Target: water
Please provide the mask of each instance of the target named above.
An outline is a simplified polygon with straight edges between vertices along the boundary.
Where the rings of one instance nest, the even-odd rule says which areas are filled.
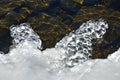
[[[12,25],[10,28],[11,33],[11,37],[13,37],[13,44],[10,49],[10,52],[7,54],[0,54],[0,80],[48,80],[90,80],[88,79],[95,80],[96,78],[99,80],[107,80],[105,79],[114,80],[119,80],[120,76],[120,69],[119,71],[120,63],[120,49],[106,59],[102,60],[91,60],[87,57],[92,54],[89,51],[88,53],[84,52],[84,48],[80,49],[77,48],[80,46],[87,46],[86,50],[90,48],[92,49],[92,47],[88,44],[92,45],[91,40],[97,38],[101,38],[106,31],[108,27],[108,25],[101,19],[97,21],[89,21],[83,24],[80,28],[75,31],[71,32],[71,33],[56,44],[55,48],[49,48],[43,51],[40,50],[42,44],[40,38],[32,29],[29,24],[25,23],[18,25]],[[70,58],[74,59],[73,64],[76,59],[76,55],[77,56],[79,56],[78,60],[77,65],[71,65],[70,63],[71,68],[65,65],[72,60]],[[78,52],[83,49],[83,53]],[[100,76],[106,76],[106,78],[102,77]],[[81,45],[80,45],[76,43],[81,43]],[[84,56],[80,56],[83,55],[85,55]],[[85,40],[80,40],[83,39]],[[88,54],[86,55],[83,54]],[[67,62],[66,61],[68,58]],[[82,64],[81,62],[82,59]]]

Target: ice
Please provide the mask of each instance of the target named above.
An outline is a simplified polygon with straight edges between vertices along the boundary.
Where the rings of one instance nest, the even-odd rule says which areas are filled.
[[[41,45],[41,39],[40,41],[39,37],[33,30],[30,26],[30,25],[26,23],[23,23],[19,25],[13,25],[10,27],[11,35],[12,39],[13,37],[13,44],[14,46],[18,44],[19,42],[19,44],[24,41],[27,40],[28,41],[32,41],[32,44],[33,42],[36,46],[36,47],[41,49],[42,48]]]
[[[107,80],[119,80],[120,78],[120,69],[119,71],[120,65],[120,49],[111,55],[109,55],[107,59],[101,59],[87,60],[81,64],[77,64],[76,66],[69,68],[71,67],[64,67],[65,61],[63,60],[66,56],[65,55],[66,50],[64,49],[66,45],[64,41],[64,43],[61,47],[49,48],[43,51],[42,51],[38,48],[41,48],[41,41],[39,37],[32,29],[29,25],[30,24],[22,23],[24,24],[16,25],[15,25],[10,28],[11,34],[11,35],[14,39],[13,40],[13,45],[8,54],[4,54],[3,52],[0,52],[0,80]],[[100,26],[96,26],[99,27],[100,33],[94,33],[98,36],[88,36],[94,38],[100,38],[105,32],[104,28],[105,30],[107,27],[105,23],[104,25],[104,22],[100,20],[101,21],[96,22],[92,21],[88,21],[87,23],[92,23],[89,25],[98,25],[103,24],[100,29]],[[76,36],[77,32],[78,31],[75,31],[69,34],[73,37],[70,37],[68,34],[67,38],[63,38],[63,40],[66,39],[66,43],[68,44],[69,43],[72,45],[74,45],[74,41],[70,42],[72,38]],[[92,31],[97,31],[99,29],[97,28],[91,28],[95,30]],[[77,40],[75,41],[79,43],[82,40]],[[76,56],[70,56],[73,58],[79,55],[74,55]],[[81,25],[82,30],[84,33],[84,30]],[[81,37],[86,39],[86,37],[81,36]],[[80,32],[80,36],[82,34],[81,30]],[[87,25],[85,22],[84,25]],[[102,30],[102,31],[100,30],[101,28]],[[81,56],[83,56],[82,53]],[[63,45],[63,49],[62,47]]]
[[[63,48],[65,51],[65,56],[63,60],[65,61],[65,66],[72,67],[79,64],[84,62],[89,59],[90,55],[91,57],[92,47],[92,40],[98,38],[102,38],[105,33],[107,28],[108,28],[108,24],[106,24],[106,22],[102,19],[100,19],[96,21],[89,20],[91,21],[87,21],[87,22],[82,24],[77,30],[70,33],[69,35],[64,37],[61,41],[57,43],[55,47],[58,48]]]

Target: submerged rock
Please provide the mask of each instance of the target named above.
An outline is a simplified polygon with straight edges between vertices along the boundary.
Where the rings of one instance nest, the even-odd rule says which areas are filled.
[[[120,12],[112,10],[109,10],[103,6],[97,6],[93,7],[82,7],[80,12],[76,14],[73,20],[74,21],[71,27],[75,29],[77,29],[81,23],[82,23],[88,20],[95,19],[103,18],[108,22],[109,28],[103,38],[103,39],[96,41],[92,41],[95,43],[93,47],[94,48],[93,53],[92,59],[93,58],[105,58],[111,53],[117,50],[120,45],[120,38],[119,40],[120,36],[120,22],[119,24],[120,20]]]
[[[63,23],[62,22],[60,17],[53,17],[45,13],[44,13],[40,15],[39,15],[36,17],[31,17],[28,21],[28,23],[30,23],[34,30],[38,33],[41,38],[43,42],[43,49],[51,47],[54,47],[57,42],[62,39],[62,37],[66,35],[67,33],[71,32],[72,29],[68,27],[68,26]]]
[[[17,1],[13,0],[0,0],[0,45],[0,50],[5,51],[6,53],[6,48],[8,52],[8,47],[11,41],[11,38],[9,34],[9,30],[8,29],[10,25],[16,24],[25,23],[23,22],[29,23],[38,34],[41,38],[43,42],[43,49],[45,49],[49,47],[54,47],[55,43],[59,41],[67,34],[73,30],[76,30],[82,23],[92,19],[97,19],[101,18],[105,19],[108,23],[109,24],[109,28],[103,39],[98,39],[100,40],[93,41],[94,45],[93,47],[94,49],[92,58],[105,58],[111,53],[115,51],[120,45],[120,20],[120,13],[118,9],[119,9],[119,0],[21,0]],[[5,45],[5,47],[2,46]],[[3,41],[5,40],[6,42]],[[7,42],[8,40],[8,44]]]

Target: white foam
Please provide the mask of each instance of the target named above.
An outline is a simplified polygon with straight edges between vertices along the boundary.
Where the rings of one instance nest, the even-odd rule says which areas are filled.
[[[32,29],[31,27],[25,27],[29,25],[25,25],[21,24],[22,25],[18,26],[11,27],[11,34],[14,39],[12,48],[8,54],[4,55],[5,54],[0,54],[0,80],[107,80],[119,80],[120,78],[120,69],[119,71],[120,63],[120,49],[111,55],[106,59],[100,59],[92,60],[88,60],[71,68],[63,66],[66,64],[64,60],[62,60],[66,57],[65,54],[66,50],[65,49],[61,47],[54,48],[50,48],[43,51],[40,50],[39,47],[41,48],[41,41],[38,36]],[[101,36],[96,36],[96,38],[99,38]],[[67,41],[71,40],[69,35],[69,39]],[[103,30],[102,34],[102,36],[104,32]],[[102,26],[100,27],[104,27],[106,26]],[[83,33],[80,31],[81,32],[80,35]],[[65,43],[69,43],[71,42],[67,42]],[[34,37],[31,36],[35,35]],[[65,45],[64,43],[62,46]],[[95,24],[97,24],[96,21]],[[101,23],[99,22],[101,25],[102,21]],[[93,22],[92,26],[94,24]],[[74,37],[73,35],[72,39]],[[29,33],[31,34],[27,34],[28,33]],[[72,36],[72,33],[70,33],[71,34]],[[76,33],[75,33],[74,34],[78,34]],[[27,28],[27,32],[26,30]],[[22,32],[22,36],[21,34]]]

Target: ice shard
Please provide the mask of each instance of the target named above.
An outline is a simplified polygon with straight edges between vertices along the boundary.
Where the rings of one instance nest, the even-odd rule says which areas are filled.
[[[34,42],[34,46],[35,44],[37,48],[41,49],[41,42],[40,38],[33,30],[30,26],[30,25],[26,23],[23,23],[19,25],[12,25],[10,28],[11,34],[10,32],[12,39],[13,37],[13,44],[14,46],[21,43],[21,42],[28,41],[30,42],[30,40],[33,44]]]
[[[72,32],[68,35],[64,37],[61,41],[56,44],[55,48],[62,48],[65,52],[65,56],[63,60],[64,61],[66,65],[64,66],[72,67],[79,64],[84,62],[89,59],[90,55],[91,57],[92,45],[92,41],[93,39],[102,38],[105,33],[107,28],[108,28],[108,24],[106,24],[106,22],[102,19],[100,19],[96,21],[92,20],[88,21],[87,22],[82,24],[79,28],[79,29],[76,30]]]

